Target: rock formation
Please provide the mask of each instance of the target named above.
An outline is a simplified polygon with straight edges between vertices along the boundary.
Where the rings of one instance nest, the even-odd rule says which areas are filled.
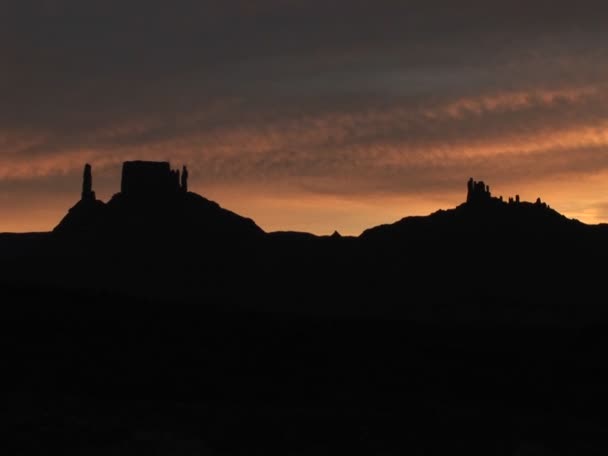
[[[467,196],[466,203],[475,204],[483,203],[493,201],[503,203],[505,202],[502,196],[498,197],[492,197],[490,190],[490,186],[485,184],[483,181],[476,181],[472,178],[470,178],[467,183]],[[515,205],[526,204],[521,201],[520,195],[516,195],[513,197],[508,197],[507,202],[508,205]],[[546,203],[544,203],[538,198],[535,204],[540,207],[547,207]]]
[[[179,185],[180,177],[179,170],[172,170],[170,171],[171,175],[171,181],[172,191],[176,191],[175,192],[179,190]]]
[[[90,164],[85,164],[83,175],[83,180],[81,198],[84,201],[88,201],[96,199],[94,190],[92,192],[92,168]]]
[[[181,180],[181,190],[184,192],[188,192],[188,171],[186,166],[184,165],[182,169]]]
[[[477,203],[491,200],[491,196],[490,187],[485,185],[484,181],[474,181],[472,177],[468,180],[467,187],[468,190],[467,195],[467,203]]]
[[[187,171],[185,167],[181,177],[181,188],[180,185],[180,171],[171,169],[169,162],[137,161],[128,161],[123,163],[121,185],[121,193],[126,196],[131,197],[154,197],[169,196],[187,188]]]
[[[84,169],[84,174],[81,200],[73,206],[55,229],[55,233],[83,234],[103,237],[120,242],[137,239],[156,239],[160,236],[179,235],[182,240],[188,238],[197,242],[209,242],[213,239],[232,237],[249,238],[264,234],[263,230],[257,226],[253,220],[240,216],[199,195],[188,191],[188,169],[184,166],[181,173],[178,169],[172,170],[169,162],[137,161],[123,162],[121,182],[121,191],[117,193],[106,203],[96,200],[92,187],[91,166],[87,164]]]
[[[92,168],[90,164],[85,164],[83,174],[81,198],[73,207],[71,207],[66,215],[54,229],[53,232],[70,234],[77,233],[86,233],[95,230],[99,223],[101,223],[105,214],[105,203],[96,199],[95,193],[92,189]]]

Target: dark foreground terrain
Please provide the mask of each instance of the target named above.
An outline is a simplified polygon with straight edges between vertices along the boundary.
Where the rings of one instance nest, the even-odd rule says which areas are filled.
[[[19,310],[5,311],[2,321],[3,368],[7,398],[2,412],[8,420],[3,440],[6,454],[42,455],[295,454],[606,454],[606,387],[608,375],[605,359],[608,338],[604,325],[550,327],[465,324],[418,324],[400,319],[315,317],[298,315],[249,313],[222,313],[189,306],[46,290],[42,293],[12,288],[8,299]],[[52,305],[53,299],[63,302],[61,307]]]

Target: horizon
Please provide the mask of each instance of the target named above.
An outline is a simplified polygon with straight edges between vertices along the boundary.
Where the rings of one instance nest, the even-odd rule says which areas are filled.
[[[121,162],[138,158],[189,165],[192,191],[254,221],[265,231],[301,231],[319,234],[359,235],[366,228],[453,207],[463,202],[469,176],[486,181],[495,195],[519,195],[528,202],[540,198],[561,214],[589,224],[608,223],[608,84],[604,81],[608,62],[608,32],[602,19],[608,11],[608,4],[591,1],[573,11],[570,2],[514,2],[494,6],[480,0],[415,2],[384,0],[372,3],[335,0],[324,2],[263,0],[254,4],[238,0],[182,1],[170,7],[158,0],[91,4],[69,0],[23,2],[2,7],[0,18],[3,73],[0,79],[0,232],[50,231],[78,199],[82,164],[92,163],[98,200],[108,201],[119,188]]]
[[[437,211],[453,209],[467,201],[468,197],[465,194],[465,198],[449,207],[439,207],[429,212],[417,214],[406,214],[394,220],[384,222],[380,222],[373,225],[363,227],[358,233],[342,232],[336,229],[330,232],[315,232],[311,230],[283,229],[274,229],[270,230],[261,225],[253,218],[253,221],[266,232],[304,232],[311,233],[315,235],[327,235],[337,231],[346,236],[358,236],[366,230],[377,226],[394,223],[406,217],[415,216],[427,216]],[[84,175],[82,185],[88,181],[88,192],[92,192],[93,198],[106,203],[115,195],[121,193],[121,188],[114,192],[107,198],[99,197],[95,189],[94,181],[94,174],[92,166],[88,163],[84,165]],[[504,201],[506,205],[507,200],[521,199],[522,203],[533,203],[532,199],[524,197],[519,193],[505,194],[494,193],[492,188],[490,187],[489,191],[492,197]],[[0,234],[39,233],[52,231],[55,226],[57,226],[58,221],[51,228],[47,229],[23,231],[0,231]],[[130,162],[142,163],[166,163],[167,171],[174,169],[170,161],[151,161],[138,159]],[[490,185],[482,180],[475,181],[472,176],[467,184],[468,191],[470,192],[469,184],[472,182],[482,184],[481,186]],[[578,220],[589,225],[595,224],[562,214],[569,218]],[[171,171],[171,173],[176,172],[176,186],[179,179],[179,169],[175,171]],[[216,200],[215,202],[225,209],[231,210],[232,209],[223,205]],[[186,190],[205,197],[191,188],[189,190],[186,186]],[[552,206],[538,196],[537,198],[545,203],[550,207]],[[124,165],[123,168],[123,174],[119,181],[124,181]],[[246,216],[246,215],[233,210],[237,215]],[[67,210],[60,218],[60,221],[68,212]],[[81,198],[85,198],[84,193],[82,193]],[[206,198],[213,201],[215,201],[211,198]],[[78,198],[75,202],[81,201]],[[188,167],[184,164],[184,169]],[[128,164],[125,161],[123,165]],[[534,197],[534,201],[538,200]],[[557,212],[561,213],[558,209]]]

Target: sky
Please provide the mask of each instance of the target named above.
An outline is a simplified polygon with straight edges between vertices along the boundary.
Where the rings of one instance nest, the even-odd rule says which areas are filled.
[[[368,227],[453,207],[464,201],[468,177],[486,181],[494,194],[533,200],[540,197],[559,212],[588,223],[608,222],[608,3],[600,1],[374,0],[141,0],[5,0],[0,5],[0,231],[39,231],[52,229],[79,198],[84,163],[92,164],[94,190],[105,202],[119,190],[121,163],[133,159],[170,161],[175,168],[188,165],[190,189],[242,215],[253,218],[265,231],[289,230],[356,235]]]

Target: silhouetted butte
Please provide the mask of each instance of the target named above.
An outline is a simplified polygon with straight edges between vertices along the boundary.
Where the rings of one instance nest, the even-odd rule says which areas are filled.
[[[172,170],[168,162],[138,161],[123,162],[121,184],[121,191],[115,195],[106,203],[96,199],[92,187],[92,177],[91,166],[87,163],[84,170],[82,198],[68,213],[53,231],[57,234],[75,236],[83,235],[94,236],[161,236],[171,235],[183,237],[199,236],[248,238],[260,236],[264,232],[251,219],[240,216],[221,207],[216,203],[188,190],[188,169],[184,166],[181,173],[181,180],[179,170]]]

